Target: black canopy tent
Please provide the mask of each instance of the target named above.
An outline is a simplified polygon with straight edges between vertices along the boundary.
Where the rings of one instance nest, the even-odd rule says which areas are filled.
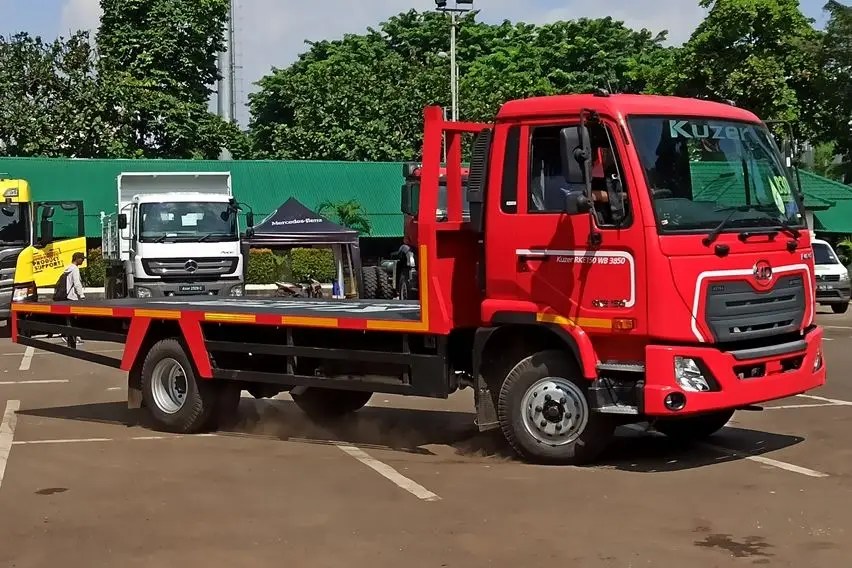
[[[352,280],[353,287],[361,282],[359,238],[358,232],[332,222],[305,206],[294,197],[290,197],[286,202],[247,233],[245,241],[249,247],[289,248],[296,247],[329,246],[334,252],[338,283],[342,294],[343,288],[343,277],[344,249]],[[357,295],[357,289],[352,291]]]

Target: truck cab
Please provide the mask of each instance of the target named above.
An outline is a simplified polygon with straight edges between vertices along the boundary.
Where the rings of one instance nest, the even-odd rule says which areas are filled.
[[[0,319],[9,319],[12,302],[37,299],[39,287],[53,287],[75,252],[86,252],[86,241],[84,229],[84,213],[82,201],[55,201],[33,202],[30,184],[24,179],[4,179],[0,177],[0,258]]]
[[[244,295],[243,257],[238,218],[239,206],[232,196],[229,173],[122,173],[118,180],[120,206],[117,213],[110,215],[102,214],[104,257],[107,264],[106,297],[111,298],[133,297],[140,298],[205,295],[234,297]]]
[[[417,245],[419,195],[422,173],[422,164],[413,162],[403,164],[403,175],[404,181],[401,192],[401,210],[403,214],[403,241],[399,249],[391,255],[391,259],[381,264],[395,287],[397,297],[402,300],[415,300],[419,298],[417,270],[418,244]],[[441,168],[440,173],[436,213],[436,221],[443,222],[448,221],[447,185],[446,168]],[[462,167],[462,215],[465,220],[469,220],[470,211],[466,188],[468,169]]]
[[[821,329],[815,325],[814,262],[800,191],[766,125],[752,113],[728,104],[672,97],[598,94],[532,98],[504,103],[493,124],[445,123],[434,108],[427,109],[420,211],[432,211],[437,202],[442,136],[451,139],[447,178],[449,222],[418,216],[418,243],[427,253],[433,312],[451,330],[475,326],[473,375],[476,379],[480,428],[500,425],[521,454],[564,456],[610,431],[610,426],[626,416],[648,418],[664,433],[699,438],[721,428],[737,409],[818,387],[825,379]],[[506,375],[527,354],[564,378],[514,386],[521,415],[501,416],[507,390]],[[466,189],[470,220],[461,217],[461,134],[476,134]],[[543,386],[556,389],[560,402],[550,410],[535,402]],[[579,412],[589,427],[563,419]]]

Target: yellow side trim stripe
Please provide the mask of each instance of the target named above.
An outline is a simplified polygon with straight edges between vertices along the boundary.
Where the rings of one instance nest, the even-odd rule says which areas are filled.
[[[282,325],[318,327],[334,328],[338,326],[338,318],[307,317],[299,316],[282,316],[281,321]]]
[[[568,317],[553,314],[537,313],[536,318],[539,323],[549,323],[571,327],[580,327],[611,330],[613,323],[612,319],[600,318],[566,318]]]
[[[205,313],[204,316],[205,321],[224,322],[247,323],[256,323],[256,316],[248,314],[213,313]]]
[[[134,312],[134,316],[156,319],[181,319],[181,311],[158,310],[143,309],[136,309]]]
[[[70,314],[80,315],[101,316],[113,316],[113,308],[108,308],[86,307],[70,306]]]

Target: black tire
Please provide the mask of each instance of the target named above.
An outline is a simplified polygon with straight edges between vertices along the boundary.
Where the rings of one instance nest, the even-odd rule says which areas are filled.
[[[378,286],[378,299],[389,300],[395,299],[396,291],[390,277],[380,266],[375,267]]]
[[[364,267],[362,271],[363,275],[364,288],[363,293],[363,299],[378,299],[379,283],[377,271],[373,270],[374,267],[368,267]]]
[[[727,410],[680,418],[662,418],[654,422],[654,427],[657,431],[678,442],[687,444],[705,440],[724,427],[732,417],[735,410]]]
[[[397,283],[397,294],[400,300],[407,300],[412,299],[407,277],[405,273],[400,273]]]
[[[838,314],[843,314],[847,312],[849,306],[848,302],[843,304],[832,304],[831,306],[833,313]]]
[[[499,393],[497,408],[498,421],[504,436],[509,444],[521,457],[530,462],[569,465],[581,465],[594,461],[607,446],[617,423],[609,416],[592,412],[588,403],[588,382],[582,378],[575,362],[560,350],[549,350],[536,353],[523,359],[513,367],[503,381]],[[537,422],[538,418],[526,420],[527,412],[540,412],[525,401],[529,390],[542,381],[553,377],[558,378],[565,390],[554,390],[566,403],[557,404],[555,399],[543,400],[551,395],[544,389],[540,397],[529,394],[530,400],[542,400],[544,405],[552,403],[562,410],[563,424],[572,431],[566,440],[557,440],[563,433],[557,434],[552,438],[557,444],[548,442],[549,436],[533,425],[529,429],[525,423]],[[546,427],[556,429],[556,423],[551,421]]]
[[[192,364],[180,343],[172,338],[155,343],[145,358],[141,373],[143,403],[154,423],[156,429],[174,433],[186,434],[202,432],[214,425],[216,412],[219,407],[219,384],[208,380],[199,380]],[[176,362],[180,367],[185,377],[185,392],[182,403],[176,411],[170,412],[165,409],[161,397],[154,393],[160,389],[154,384],[160,379],[158,366],[162,361],[166,367]]]
[[[291,396],[297,406],[313,420],[320,421],[336,420],[358,411],[368,403],[373,393],[369,392],[318,388],[309,387],[305,391],[298,395],[291,392]]]

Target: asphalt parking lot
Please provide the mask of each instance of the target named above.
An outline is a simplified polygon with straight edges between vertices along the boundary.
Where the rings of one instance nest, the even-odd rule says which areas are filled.
[[[852,314],[837,316],[823,312],[819,317],[827,332],[828,384],[820,391],[769,404],[763,412],[740,412],[708,445],[683,451],[659,435],[624,428],[599,466],[582,468],[532,466],[517,462],[496,436],[476,434],[469,390],[443,402],[377,395],[347,426],[330,429],[310,424],[288,400],[258,401],[246,397],[240,405],[241,423],[235,432],[186,437],[161,434],[138,424],[138,415],[126,409],[125,382],[122,372],[0,341],[0,567],[80,566],[385,566],[428,567],[530,566],[545,562],[571,567],[714,566],[845,567],[852,553],[852,511],[844,506],[852,500],[852,386],[846,370],[852,363]],[[106,344],[85,344],[86,349],[103,351],[117,348]]]

